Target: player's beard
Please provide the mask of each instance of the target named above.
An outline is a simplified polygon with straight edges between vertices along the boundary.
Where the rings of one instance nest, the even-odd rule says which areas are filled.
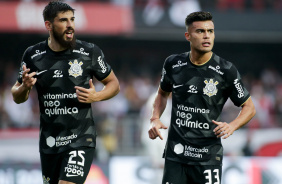
[[[55,29],[52,30],[54,39],[63,47],[69,49],[73,49],[75,48],[76,40],[75,36],[74,34],[72,40],[66,40],[64,39],[64,35],[67,31],[72,30],[73,30],[74,33],[74,29],[71,28],[67,30],[62,34],[58,33]]]

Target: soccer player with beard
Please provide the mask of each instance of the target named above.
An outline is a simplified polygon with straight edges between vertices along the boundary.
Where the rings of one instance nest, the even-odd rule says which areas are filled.
[[[109,99],[116,95],[119,91],[119,82],[111,68],[106,62],[104,55],[100,48],[96,45],[75,39],[74,9],[67,4],[59,1],[52,1],[44,8],[43,15],[46,29],[49,31],[49,39],[27,48],[23,56],[18,79],[11,90],[15,103],[22,103],[27,100],[31,89],[35,86],[37,90],[40,109],[40,136],[39,147],[42,170],[43,184],[83,184],[88,174],[94,155],[94,151],[96,144],[96,130],[92,114],[91,103]],[[105,85],[101,91],[96,91],[92,81],[93,77]]]
[[[159,129],[168,129],[160,120],[161,115],[166,107],[166,102],[171,92],[172,94],[172,102],[171,119],[166,146],[164,152],[165,164],[162,184],[221,184],[223,150],[220,138],[228,138],[237,130],[249,122],[255,114],[255,108],[249,93],[245,88],[241,80],[240,74],[232,63],[218,56],[212,52],[215,37],[214,30],[214,25],[211,14],[207,12],[194,12],[187,16],[185,22],[186,28],[185,37],[190,43],[190,51],[180,54],[171,55],[165,61],[159,88],[153,106],[152,116],[150,120],[151,124],[148,134],[151,139],[162,138]],[[235,105],[241,107],[241,112],[234,120],[228,123],[220,121],[220,114],[224,105],[229,97]]]

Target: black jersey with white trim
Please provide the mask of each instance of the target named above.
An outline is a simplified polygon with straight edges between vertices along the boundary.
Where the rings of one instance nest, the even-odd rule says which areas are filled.
[[[71,148],[75,148],[83,146],[90,147],[95,147],[96,143],[96,130],[90,103],[80,103],[77,98],[76,93],[75,86],[89,88],[89,80],[94,77],[99,80],[105,79],[111,73],[111,67],[106,63],[103,52],[97,45],[78,40],[76,40],[76,45],[74,49],[69,49],[59,52],[55,52],[50,49],[46,40],[28,48],[23,55],[22,64],[29,68],[31,72],[36,72],[37,81],[35,85],[38,95],[40,110],[40,151],[47,154],[59,153]],[[22,66],[21,67],[18,78],[18,82],[22,84]]]
[[[201,65],[194,65],[189,58],[189,52],[169,56],[164,63],[160,85],[161,89],[167,92],[172,92],[172,101],[171,122],[166,146],[164,156],[167,159],[183,163],[194,165],[222,165],[223,150],[220,138],[215,137],[213,130],[216,126],[211,120],[220,121],[220,116],[223,106],[229,97],[236,106],[241,106],[251,96],[243,84],[239,73],[236,68],[231,62],[227,61],[213,53],[209,61]]]

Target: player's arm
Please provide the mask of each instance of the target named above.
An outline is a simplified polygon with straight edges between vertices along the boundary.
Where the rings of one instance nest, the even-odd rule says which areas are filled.
[[[106,100],[111,98],[118,94],[120,90],[119,82],[113,71],[111,71],[111,72],[106,78],[101,81],[104,85],[104,88],[100,91],[96,92],[95,87],[92,81],[92,79],[89,80],[89,84],[90,88],[88,89],[82,87],[76,86],[75,87],[78,100],[83,103],[89,103]]]
[[[220,122],[212,121],[217,125],[218,125],[214,130],[214,131],[218,138],[219,137],[228,138],[229,136],[233,134],[233,132],[239,129],[246,124],[253,118],[256,113],[255,107],[252,101],[251,96],[242,106],[242,108],[238,116],[232,121],[229,124],[225,122]]]
[[[153,106],[152,115],[150,119],[150,128],[148,132],[151,139],[156,139],[158,136],[162,141],[163,139],[163,137],[162,137],[160,132],[159,129],[167,129],[167,128],[160,120],[160,118],[166,107],[168,96],[169,98],[170,92],[166,92],[164,91],[159,87],[157,94],[154,101]]]
[[[13,96],[13,99],[17,104],[25,102],[28,99],[30,91],[36,82],[37,80],[37,79],[33,77],[36,75],[36,72],[33,72],[29,74],[30,69],[27,69],[25,65],[23,65],[22,82],[23,83],[19,83],[18,80],[11,89],[11,92]]]

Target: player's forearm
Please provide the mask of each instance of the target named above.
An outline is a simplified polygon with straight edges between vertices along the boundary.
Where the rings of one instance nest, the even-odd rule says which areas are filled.
[[[245,125],[253,118],[256,113],[255,107],[250,97],[243,106],[242,109],[239,114],[237,118],[231,122],[230,123],[234,128],[236,130],[240,129],[241,127]]]
[[[159,90],[158,91],[154,102],[153,105],[152,115],[150,119],[151,122],[155,120],[155,119],[159,119],[164,111],[166,107],[167,101],[167,99],[169,95],[169,93],[162,91],[159,87]]]
[[[120,89],[119,82],[117,80],[113,80],[113,81],[108,82],[101,91],[95,93],[95,97],[94,97],[93,101],[102,101],[107,100],[115,96],[119,93]]]
[[[25,102],[28,98],[29,97],[30,89],[26,88],[22,85],[14,85],[11,90],[11,94],[12,92],[14,102],[18,104],[21,103]]]

